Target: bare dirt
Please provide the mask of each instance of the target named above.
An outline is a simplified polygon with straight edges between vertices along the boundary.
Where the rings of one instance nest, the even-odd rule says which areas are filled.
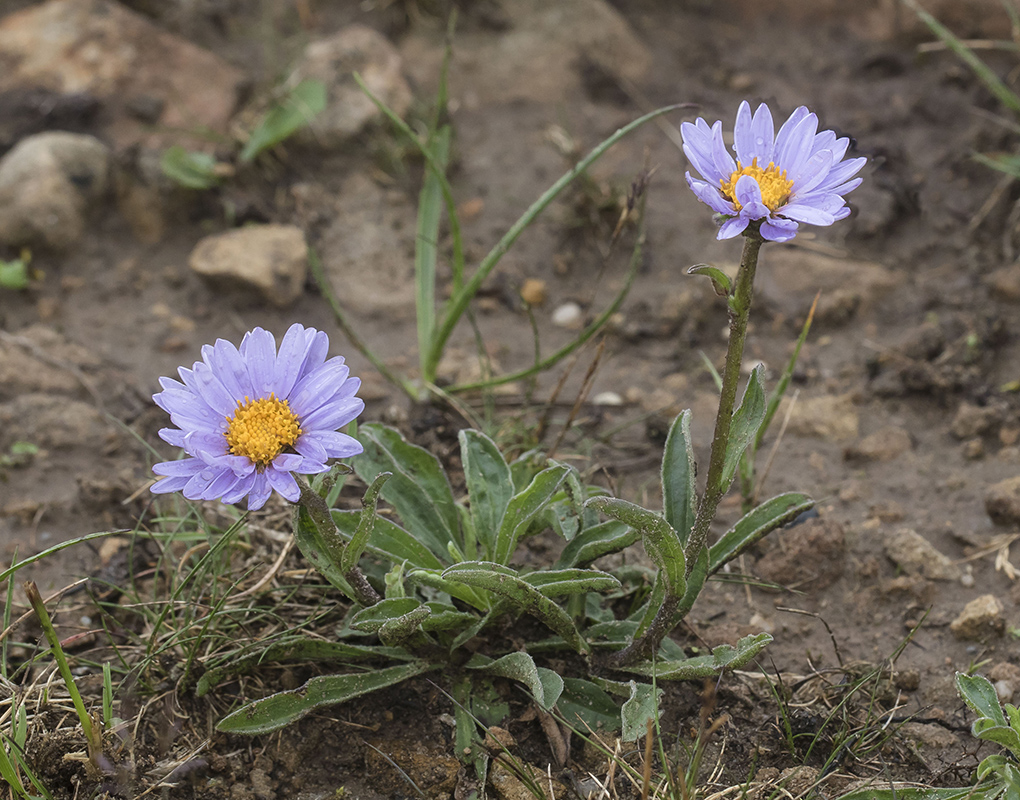
[[[582,154],[643,111],[677,101],[699,104],[689,115],[731,121],[740,100],[766,101],[780,117],[805,103],[869,159],[851,218],[828,229],[804,229],[792,244],[764,248],[747,355],[778,377],[817,290],[820,308],[795,376],[796,402],[761,494],[800,490],[818,499],[818,518],[773,535],[738,568],[783,589],[710,582],[679,639],[692,646],[718,645],[766,628],[776,636],[760,665],[792,691],[793,731],[822,734],[824,753],[789,752],[777,701],[754,675],[724,678],[714,713],[729,715],[705,761],[724,765],[716,786],[771,778],[804,762],[817,769],[840,746],[847,751],[826,768],[847,776],[907,778],[938,786],[965,782],[978,759],[952,679],[955,670],[978,669],[1020,692],[1020,580],[1010,573],[1007,535],[1020,531],[1020,506],[992,521],[984,504],[989,487],[1020,474],[1018,302],[1016,186],[973,159],[973,153],[1012,152],[1017,144],[1003,108],[952,54],[916,50],[930,36],[893,3],[809,5],[627,0],[604,4],[482,0],[462,4],[450,73],[451,118],[456,134],[452,183],[463,213],[469,261],[477,261],[535,197],[571,165],[566,139]],[[0,541],[4,563],[94,530],[133,528],[151,515],[148,466],[169,451],[154,435],[166,421],[149,400],[159,378],[196,359],[202,344],[259,326],[281,333],[294,320],[325,330],[365,382],[366,419],[391,421],[426,443],[449,442],[426,412],[409,406],[344,340],[313,283],[285,309],[207,284],[188,269],[188,255],[201,236],[249,221],[296,223],[326,262],[346,241],[331,227],[339,214],[382,196],[396,252],[408,274],[421,167],[383,126],[374,126],[334,152],[289,144],[210,195],[168,199],[160,236],[140,236],[111,201],[94,209],[81,242],[65,254],[35,252],[38,277],[27,291],[0,293],[0,455],[22,440],[42,448],[27,460],[0,466]],[[721,363],[726,315],[705,281],[684,272],[691,263],[736,264],[740,245],[716,240],[711,215],[686,189],[677,112],[625,139],[593,169],[591,182],[566,194],[507,254],[477,306],[478,323],[500,370],[526,367],[533,354],[532,332],[517,293],[527,279],[543,280],[547,297],[535,314],[546,353],[571,336],[551,323],[552,311],[572,300],[591,318],[608,302],[624,274],[634,231],[610,249],[619,200],[647,162],[657,168],[649,188],[648,236],[639,277],[611,331],[589,398],[614,391],[624,405],[584,405],[581,420],[559,449],[624,496],[656,507],[661,436],[678,409],[693,408],[698,459],[706,461],[715,391],[702,357]],[[159,695],[117,698],[143,721],[117,745],[121,763],[112,777],[96,781],[65,754],[84,748],[67,713],[55,708],[29,744],[29,755],[57,797],[102,795],[226,798],[412,797],[403,769],[429,797],[461,796],[467,784],[453,753],[450,701],[426,679],[323,713],[279,735],[242,739],[212,733],[212,723],[237,698],[238,683],[225,684],[203,702],[176,690],[171,664]],[[234,63],[261,92],[305,42],[357,22],[381,31],[400,49],[420,114],[435,93],[446,20],[443,3],[131,4],[158,24]],[[389,297],[344,308],[360,334],[393,368],[415,369],[414,307]],[[880,666],[913,631],[879,700],[876,680],[848,710],[854,730],[888,718],[898,736],[872,753],[831,739],[823,721],[866,662]],[[146,565],[81,545],[26,570],[48,595],[77,577],[101,574],[116,582]],[[543,770],[554,760],[548,740],[516,694],[509,728],[523,758]],[[661,716],[665,730],[687,742],[698,725],[701,687],[671,686]],[[519,385],[496,403],[505,430],[534,427],[559,372],[540,380],[531,410]],[[997,6],[960,1],[941,5],[971,23],[958,34],[1006,37],[1009,24]],[[584,796],[587,773],[605,776],[605,760],[575,740],[568,763],[553,768],[553,776]],[[105,108],[58,113],[61,127],[106,136],[114,120]],[[547,447],[562,425],[593,353],[586,350],[553,413]],[[995,618],[951,629],[968,603],[989,594],[1000,604]],[[242,691],[268,692],[305,675],[274,667]],[[61,600],[63,626],[88,630],[80,594]],[[982,51],[999,75],[1015,79],[1016,54]],[[470,364],[475,337],[464,323],[451,346]],[[10,140],[53,125],[28,107],[25,124]],[[283,544],[269,537],[259,553],[272,562]],[[734,498],[723,505],[720,528],[740,513]]]

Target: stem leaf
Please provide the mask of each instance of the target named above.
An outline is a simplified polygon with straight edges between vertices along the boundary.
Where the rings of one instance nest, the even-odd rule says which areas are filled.
[[[508,563],[520,539],[533,519],[544,509],[555,494],[566,477],[570,467],[564,465],[556,464],[541,471],[535,476],[527,487],[511,498],[502,519],[496,539],[493,560],[501,565]]]
[[[681,545],[686,543],[694,524],[697,503],[696,482],[696,469],[690,431],[691,411],[686,409],[675,420],[670,429],[665,445],[661,470],[661,483],[663,492],[665,521],[677,532]]]
[[[563,690],[563,679],[556,673],[548,669],[537,667],[532,657],[524,652],[515,652],[494,661],[480,654],[474,656],[464,665],[468,669],[477,670],[483,674],[515,680],[524,684],[528,687],[536,701],[544,710],[549,711],[554,707]]]
[[[713,574],[747,548],[775,529],[790,522],[802,513],[814,506],[814,501],[805,495],[799,493],[791,492],[769,499],[746,514],[714,544],[710,547],[708,573]]]
[[[720,483],[720,491],[724,493],[735,476],[742,454],[755,438],[759,428],[765,419],[766,409],[766,399],[762,383],[764,366],[759,364],[751,373],[740,405],[733,415]]]
[[[473,429],[463,429],[459,434],[461,456],[470,503],[470,516],[477,539],[482,544],[486,557],[494,558],[497,536],[514,493],[514,487],[510,469],[496,444],[485,434]]]

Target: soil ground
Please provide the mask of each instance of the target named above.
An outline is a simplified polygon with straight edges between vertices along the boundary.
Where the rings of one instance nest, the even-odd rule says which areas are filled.
[[[558,450],[625,497],[656,506],[662,434],[676,410],[692,407],[698,461],[706,462],[715,390],[702,358],[719,365],[725,349],[725,313],[703,280],[684,271],[695,262],[734,266],[740,244],[716,241],[711,215],[687,190],[675,135],[681,121],[698,115],[730,125],[739,101],[766,101],[780,117],[804,103],[869,157],[864,184],[850,196],[855,215],[829,229],[804,229],[791,244],[764,248],[747,357],[778,377],[817,289],[820,309],[795,375],[796,404],[760,494],[800,490],[818,499],[818,517],[774,535],[739,568],[784,589],[711,582],[678,638],[688,645],[721,644],[766,628],[776,636],[760,665],[793,694],[781,705],[754,674],[725,678],[713,713],[730,715],[706,755],[706,786],[763,780],[805,762],[817,769],[839,742],[820,755],[784,748],[784,719],[797,731],[817,732],[863,662],[881,666],[914,631],[896,662],[887,698],[870,682],[847,712],[849,728],[873,734],[877,719],[898,726],[896,738],[872,751],[851,745],[828,769],[847,778],[882,775],[937,785],[960,784],[982,755],[967,734],[970,719],[952,684],[954,670],[978,669],[1020,689],[1020,584],[1009,571],[1008,538],[1018,521],[995,525],[984,508],[988,487],[1020,473],[1020,404],[1008,385],[1020,376],[1015,204],[1020,192],[971,156],[1015,149],[1016,137],[996,99],[949,53],[916,50],[929,37],[888,4],[857,13],[840,8],[754,10],[757,4],[620,0],[607,7],[639,46],[644,65],[589,44],[581,51],[551,13],[530,69],[498,71],[502,43],[522,24],[514,11],[535,4],[481,0],[463,4],[451,68],[451,118],[457,135],[452,183],[463,211],[468,255],[476,260],[571,162],[551,141],[550,129],[585,152],[643,111],[677,101],[699,104],[630,135],[534,226],[505,258],[478,306],[478,323],[501,370],[529,364],[533,338],[517,292],[528,278],[543,281],[547,298],[535,313],[546,353],[570,338],[550,321],[556,308],[574,300],[590,318],[605,306],[624,274],[634,231],[609,248],[619,200],[647,162],[654,167],[641,272],[611,330],[589,397],[616,392],[623,405],[588,404]],[[30,397],[76,398],[105,416],[58,414],[64,429],[16,404],[31,393],[0,391],[7,412],[0,453],[19,440],[50,442],[29,461],[0,467],[0,543],[5,563],[94,530],[128,528],[150,517],[149,463],[170,453],[154,434],[166,421],[149,400],[159,378],[198,358],[201,345],[260,325],[280,333],[294,320],[325,330],[365,382],[366,419],[393,422],[425,444],[450,448],[455,422],[409,405],[343,340],[328,306],[312,284],[283,311],[208,285],[188,269],[188,255],[200,237],[246,220],[296,222],[318,246],[353,175],[380,186],[412,230],[421,164],[395,169],[385,156],[399,150],[389,130],[374,128],[337,153],[292,146],[218,193],[176,207],[160,241],[143,244],[113,207],[100,212],[71,253],[35,255],[41,278],[26,292],[0,294],[0,345],[36,358],[41,341],[64,384],[34,387]],[[127,767],[99,784],[65,754],[83,749],[70,718],[57,707],[34,719],[30,753],[57,797],[111,794],[209,798],[413,796],[397,766],[433,797],[462,796],[446,698],[429,680],[421,680],[324,713],[278,735],[242,740],[209,732],[238,694],[236,682],[200,702],[182,692],[118,698],[123,710],[144,704]],[[311,39],[358,22],[385,33],[401,52],[421,108],[434,96],[446,22],[441,3],[319,3],[303,29],[297,7],[254,3],[138,9],[246,71],[256,88],[273,84],[275,64]],[[358,333],[395,369],[414,370],[414,307],[345,308]],[[77,546],[25,570],[48,595],[80,576],[103,574],[116,584],[131,566],[98,547]],[[533,430],[560,372],[540,379],[529,408],[521,386],[497,398],[495,421],[507,430]],[[687,742],[698,724],[701,687],[671,686],[661,712],[664,731]],[[521,701],[508,723],[524,759],[544,770],[554,757]],[[963,639],[949,628],[968,603],[987,594],[1002,604],[993,626]],[[605,776],[605,760],[575,741],[563,782],[583,794],[588,773]],[[931,555],[891,560],[889,543],[907,541],[904,528],[918,533],[949,562],[939,577]],[[564,423],[593,351],[587,350],[553,410],[546,447]],[[306,676],[276,667],[240,689],[254,696]],[[68,595],[60,604],[61,625],[91,629],[81,595]],[[987,52],[988,63],[1008,80],[1016,76],[1016,54]],[[252,539],[265,564],[276,559],[285,536]],[[469,363],[474,336],[464,323],[451,346]],[[265,529],[287,529],[278,506],[266,513]],[[723,505],[719,529],[740,513],[734,498]],[[987,8],[973,25],[1009,27]],[[105,656],[87,650],[75,654],[93,664]]]

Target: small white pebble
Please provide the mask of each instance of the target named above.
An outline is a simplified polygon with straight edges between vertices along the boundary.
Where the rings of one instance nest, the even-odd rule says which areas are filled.
[[[596,395],[593,399],[593,404],[597,406],[620,406],[624,405],[624,400],[618,393],[610,391],[605,391]]]
[[[581,328],[583,324],[583,312],[580,306],[574,302],[567,302],[556,308],[552,315],[552,320],[553,324],[566,329],[577,330]]]
[[[90,617],[84,614],[80,619],[80,624],[87,627],[91,625],[92,621]]]
[[[994,687],[999,700],[1002,703],[1008,703],[1012,701],[1015,691],[1013,684],[1007,680],[1000,680],[994,683]]]
[[[968,565],[967,570],[960,578],[961,585],[967,588],[974,587],[975,581],[970,565]]]

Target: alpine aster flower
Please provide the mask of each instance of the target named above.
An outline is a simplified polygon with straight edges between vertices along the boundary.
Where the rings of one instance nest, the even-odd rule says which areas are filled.
[[[842,161],[849,144],[849,138],[840,138],[832,131],[817,132],[818,118],[802,106],[796,109],[775,135],[772,114],[765,104],[761,104],[753,115],[746,100],[739,106],[734,132],[735,162],[724,146],[721,120],[710,126],[701,118],[681,126],[684,153],[704,181],[686,173],[687,182],[699,199],[725,218],[716,238],[727,239],[742,233],[752,221],[760,221],[760,232],[763,239],[779,242],[788,241],[795,236],[799,223],[827,226],[850,215],[843,196],[861,184],[861,179],[852,177],[865,165],[865,157]]]
[[[150,490],[158,494],[181,491],[186,498],[234,503],[248,495],[248,508],[255,511],[263,506],[274,489],[291,502],[297,500],[301,491],[292,473],[311,474],[327,471],[327,459],[353,456],[364,451],[359,441],[336,430],[358,417],[365,403],[355,396],[361,380],[351,377],[342,357],[325,360],[329,340],[325,333],[295,323],[285,334],[278,352],[273,334],[259,327],[245,334],[239,348],[222,338],[202,348],[202,361],[178,370],[183,383],[169,378],[159,378],[163,390],[152,398],[178,428],[163,428],[158,435],[169,444],[183,448],[189,457],[154,465],[153,471],[162,477]]]

